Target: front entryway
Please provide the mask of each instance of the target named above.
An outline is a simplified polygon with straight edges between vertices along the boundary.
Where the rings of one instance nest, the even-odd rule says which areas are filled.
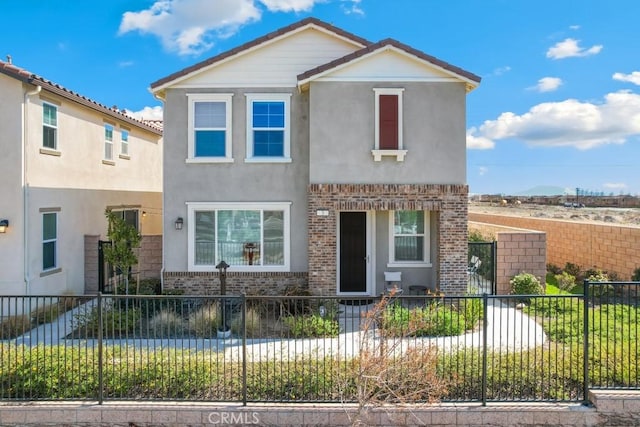
[[[347,211],[345,212],[340,212],[339,221],[339,279],[338,290],[340,294],[351,294],[362,295],[368,293],[369,274],[369,263],[370,259],[369,255],[368,232],[368,216],[367,212],[355,212]]]

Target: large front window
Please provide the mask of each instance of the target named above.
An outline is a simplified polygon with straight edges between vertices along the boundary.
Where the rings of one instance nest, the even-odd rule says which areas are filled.
[[[189,128],[188,143],[189,147],[188,162],[232,162],[231,108],[232,94],[189,94]]]
[[[247,161],[262,162],[290,162],[290,145],[289,112],[290,94],[247,94]]]
[[[423,265],[429,263],[429,242],[428,224],[429,212],[425,211],[418,211],[399,210],[390,212],[390,232],[389,265]]]
[[[189,230],[189,266],[191,271],[213,271],[219,262],[224,261],[235,271],[268,270],[284,271],[289,269],[289,203],[245,204],[189,203],[189,219],[191,226]]]

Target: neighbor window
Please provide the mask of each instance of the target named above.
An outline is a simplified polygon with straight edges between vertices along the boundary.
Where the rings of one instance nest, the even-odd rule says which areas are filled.
[[[125,156],[129,155],[129,131],[124,129],[121,129],[121,154]]]
[[[43,102],[42,106],[43,108],[43,147],[55,150],[57,149],[57,112],[58,108],[55,105]]]
[[[400,88],[374,88],[375,102],[375,126],[374,133],[375,137],[373,154],[376,161],[380,161],[382,156],[395,156],[398,161],[403,161],[407,150],[403,150],[403,131],[402,96],[404,89]]]
[[[139,232],[139,209],[128,209],[120,210],[108,208],[119,218],[125,220],[125,223],[135,228]]]
[[[247,161],[262,162],[290,162],[290,94],[247,94]]]
[[[289,271],[289,203],[245,204],[189,203],[189,240],[189,267],[191,271],[215,271],[215,266],[223,260],[232,267],[234,271],[249,271],[253,270],[274,271]]]
[[[231,120],[232,94],[188,94],[189,108],[188,161],[197,162],[232,162],[232,145]]]
[[[113,160],[113,135],[114,127],[109,124],[105,124],[104,129],[105,133],[104,138],[105,143],[104,146],[104,160]]]
[[[429,255],[429,211],[422,211],[396,210],[398,211],[390,211],[390,234],[389,263],[395,265],[424,265],[430,262]]]
[[[57,212],[49,212],[47,213],[43,213],[42,218],[42,248],[43,270],[49,270],[57,268]]]

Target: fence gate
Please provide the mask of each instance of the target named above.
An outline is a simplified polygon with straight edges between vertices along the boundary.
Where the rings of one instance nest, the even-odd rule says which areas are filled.
[[[468,242],[468,285],[469,293],[481,294],[485,293],[494,295],[496,294],[497,272],[496,265],[497,259],[496,254],[497,242]]]

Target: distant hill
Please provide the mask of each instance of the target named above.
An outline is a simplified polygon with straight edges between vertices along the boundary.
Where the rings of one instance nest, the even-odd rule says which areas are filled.
[[[571,194],[566,188],[555,186],[537,186],[527,190],[513,194],[519,196],[551,196],[560,195]]]

